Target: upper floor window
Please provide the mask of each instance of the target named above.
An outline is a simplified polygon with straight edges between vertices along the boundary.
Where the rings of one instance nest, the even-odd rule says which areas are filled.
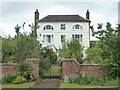
[[[61,30],[65,30],[65,24],[61,24]]]
[[[43,30],[53,30],[54,29],[53,26],[49,25],[45,25],[47,26],[44,26]]]
[[[79,30],[84,28],[80,25],[78,24],[77,24],[73,26],[73,29]]]

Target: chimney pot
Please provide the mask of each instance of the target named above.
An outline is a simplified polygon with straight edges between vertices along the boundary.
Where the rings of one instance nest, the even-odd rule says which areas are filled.
[[[89,20],[90,20],[90,14],[89,10],[87,10],[86,15],[86,19]]]
[[[38,9],[36,9],[35,14],[35,23],[38,19],[39,21],[39,14]]]

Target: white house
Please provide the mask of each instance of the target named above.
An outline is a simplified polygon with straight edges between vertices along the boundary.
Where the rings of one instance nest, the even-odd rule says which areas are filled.
[[[41,43],[43,47],[46,46],[53,46],[57,48],[58,50],[62,48],[62,44],[63,44],[68,41],[74,40],[78,40],[85,48],[83,49],[86,50],[90,45],[90,23],[89,19],[90,15],[89,11],[87,9],[86,15],[86,19],[78,15],[49,15],[39,20],[39,14],[38,9],[36,9],[35,14],[35,23],[37,20],[37,22],[40,27],[37,31],[37,40]]]

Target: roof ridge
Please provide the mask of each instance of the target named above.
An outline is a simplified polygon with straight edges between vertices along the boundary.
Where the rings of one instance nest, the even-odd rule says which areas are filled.
[[[70,15],[66,14],[68,15],[64,14],[66,15],[48,15],[38,21],[39,22],[91,22],[78,14],[68,14]]]

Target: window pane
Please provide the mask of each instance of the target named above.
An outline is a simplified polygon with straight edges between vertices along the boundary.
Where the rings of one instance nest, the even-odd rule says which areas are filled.
[[[61,43],[65,43],[65,35],[61,35]]]
[[[65,29],[65,24],[61,24],[61,29]]]
[[[45,29],[49,30],[51,30],[49,29],[53,30],[53,27],[51,25],[47,25],[45,26],[44,26],[43,30],[47,30]]]

